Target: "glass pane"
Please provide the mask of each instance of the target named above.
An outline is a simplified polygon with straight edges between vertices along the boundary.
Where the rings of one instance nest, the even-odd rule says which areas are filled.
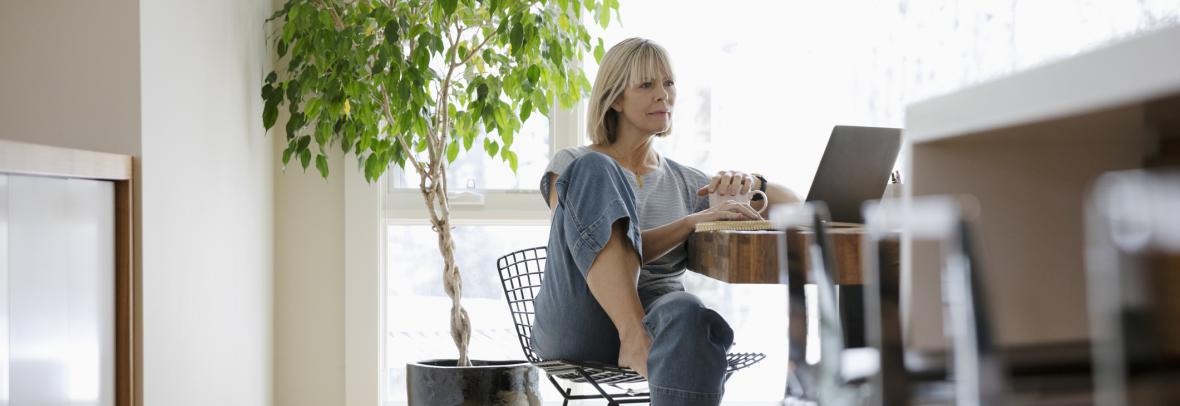
[[[549,119],[537,112],[523,123],[520,131],[515,135],[512,150],[518,157],[518,170],[514,175],[507,162],[502,160],[498,154],[495,158],[490,157],[482,149],[482,141],[477,140],[470,151],[461,151],[457,159],[448,166],[448,185],[450,190],[473,189],[489,189],[506,190],[519,189],[536,190],[541,176],[548,163],[550,154],[550,130]],[[390,176],[392,188],[417,188],[420,182],[418,172],[411,167],[403,170],[394,166]],[[492,139],[499,139],[493,131]]]
[[[391,225],[386,227],[386,316],[384,382],[385,399],[391,401],[406,401],[405,363],[433,359],[453,359],[457,357],[457,350],[450,336],[449,318],[451,303],[443,291],[442,260],[438,252],[437,235],[426,225]],[[453,231],[457,249],[456,259],[463,278],[463,305],[469,315],[472,325],[470,355],[473,359],[492,360],[520,360],[524,358],[502,290],[495,263],[498,258],[513,251],[546,245],[549,226],[458,226]],[[546,382],[540,382],[545,399],[560,399],[560,395]]]

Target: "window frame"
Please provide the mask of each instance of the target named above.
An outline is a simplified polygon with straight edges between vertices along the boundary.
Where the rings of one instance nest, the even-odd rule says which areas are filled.
[[[473,192],[483,198],[483,204],[466,204],[453,202],[450,208],[451,222],[457,225],[532,225],[548,222],[550,215],[549,209],[538,189],[478,189]],[[384,182],[382,189],[384,197],[382,202],[383,224],[399,225],[429,224],[429,216],[420,192],[417,188],[393,188],[390,182]],[[581,131],[585,126],[585,100],[580,101],[570,109],[560,109],[555,99],[550,110],[553,114],[549,117],[550,160],[559,150],[582,145]],[[452,190],[448,194],[454,197],[459,191]]]

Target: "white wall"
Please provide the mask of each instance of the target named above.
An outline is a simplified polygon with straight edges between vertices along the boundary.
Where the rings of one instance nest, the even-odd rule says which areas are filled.
[[[138,0],[82,1],[54,0],[2,0],[0,4],[0,121],[0,138],[44,144],[123,154],[138,154],[140,150],[139,33]]]
[[[200,2],[112,0],[105,1],[3,0],[0,9],[0,138],[137,156],[139,265],[143,280],[143,405],[272,405],[274,213],[274,155],[271,141],[262,134],[259,88],[270,61],[264,47],[263,21],[271,11],[270,0]]]
[[[260,83],[270,63],[265,50],[263,22],[271,10],[270,0],[172,1],[141,1],[139,11],[142,99],[143,395],[144,405],[272,405],[274,176],[275,161],[271,140],[264,135],[261,119]]]

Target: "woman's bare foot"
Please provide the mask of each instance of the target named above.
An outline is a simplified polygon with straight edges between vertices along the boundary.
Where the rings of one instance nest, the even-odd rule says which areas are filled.
[[[651,339],[642,328],[637,334],[632,335],[632,337],[625,337],[621,339],[618,365],[624,367],[630,368],[646,378],[648,377],[648,371],[647,364],[648,356],[652,343]]]

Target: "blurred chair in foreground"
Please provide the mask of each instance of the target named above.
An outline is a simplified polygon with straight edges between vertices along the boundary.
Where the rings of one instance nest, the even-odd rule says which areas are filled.
[[[972,234],[978,211],[971,201],[940,197],[913,198],[908,206],[897,200],[865,203],[866,232],[863,252],[866,287],[865,302],[866,337],[870,347],[877,350],[878,369],[869,379],[872,389],[871,404],[898,405],[916,404],[1003,405],[1006,399],[1006,386],[1003,363],[997,350],[989,316]],[[913,241],[935,241],[941,246],[941,274],[944,298],[944,320],[953,350],[950,363],[946,370],[915,371],[907,368],[902,333],[900,298],[900,275],[885,271],[878,254],[881,241],[905,236]]]
[[[1086,210],[1086,264],[1094,365],[1095,405],[1180,405],[1180,173],[1164,174],[1139,171],[1107,173],[1099,178],[1092,191]]]
[[[863,384],[864,380],[844,373],[845,359],[855,358],[869,348],[846,348],[840,314],[837,304],[835,279],[837,262],[833,260],[832,243],[827,232],[827,224],[830,220],[827,208],[822,202],[813,202],[802,205],[777,205],[771,213],[771,221],[775,228],[789,233],[793,228],[813,234],[806,247],[808,254],[807,269],[791,269],[786,242],[780,240],[778,257],[781,278],[786,278],[789,291],[788,305],[789,319],[789,351],[792,379],[787,385],[808,386],[804,388],[788,388],[788,396],[795,400],[814,401],[821,405],[859,405],[867,401],[867,391]],[[806,315],[803,286],[808,279],[816,285],[821,357],[815,365],[806,360]]]

